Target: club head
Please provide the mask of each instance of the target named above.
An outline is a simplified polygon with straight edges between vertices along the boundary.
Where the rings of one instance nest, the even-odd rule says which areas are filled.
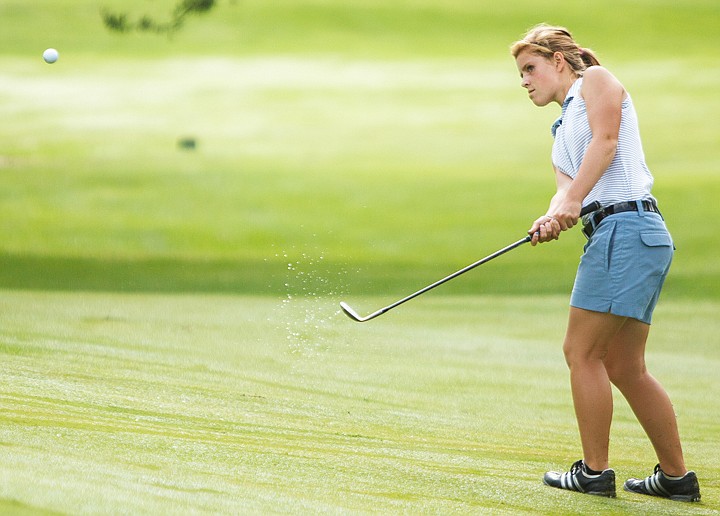
[[[361,317],[358,313],[345,302],[340,302],[340,306],[344,313],[350,318],[357,322],[364,322],[365,318]]]
[[[350,318],[357,322],[365,322],[375,318],[381,315],[391,309],[393,305],[384,308],[370,314],[364,317],[360,316],[357,312],[346,303],[341,301],[340,306],[344,313]]]

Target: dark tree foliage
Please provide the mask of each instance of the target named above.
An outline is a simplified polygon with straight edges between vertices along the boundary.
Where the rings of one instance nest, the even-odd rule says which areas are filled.
[[[111,31],[125,33],[133,31],[150,32],[161,34],[170,34],[176,31],[182,27],[186,18],[191,15],[202,14],[211,10],[216,4],[215,0],[180,0],[172,12],[169,21],[160,22],[147,15],[142,16],[135,21],[131,21],[127,13],[113,13],[106,11],[102,13],[104,25]]]

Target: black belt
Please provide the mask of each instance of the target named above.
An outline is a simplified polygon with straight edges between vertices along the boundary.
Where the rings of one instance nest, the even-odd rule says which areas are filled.
[[[615,214],[630,211],[638,211],[638,205],[636,201],[629,201],[614,204],[606,207],[593,213],[588,215],[587,222],[584,223],[583,232],[587,238],[590,238],[595,229],[605,217]],[[642,200],[641,204],[644,211],[661,214],[654,200]]]

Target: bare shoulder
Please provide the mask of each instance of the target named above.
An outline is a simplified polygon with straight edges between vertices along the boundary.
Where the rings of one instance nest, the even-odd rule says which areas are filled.
[[[584,71],[583,76],[586,82],[594,82],[615,81],[619,83],[618,79],[606,68],[602,66],[591,66]]]
[[[618,79],[608,70],[601,66],[593,66],[584,71],[583,77],[583,82],[581,90],[581,94],[584,98],[595,97],[600,95],[625,96],[625,89]]]

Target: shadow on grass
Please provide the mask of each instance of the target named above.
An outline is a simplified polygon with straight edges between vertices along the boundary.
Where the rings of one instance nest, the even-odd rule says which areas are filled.
[[[313,265],[288,268],[286,263],[262,260],[189,260],[162,258],[140,260],[118,259],[102,259],[0,254],[0,289],[74,291],[196,293],[226,293],[256,295],[360,296],[364,295],[405,296],[453,272],[446,264],[372,264],[352,265],[325,262]],[[447,294],[529,295],[570,294],[575,270],[545,265],[542,275],[517,264],[498,262],[470,272],[437,288]],[[663,296],[708,299],[720,298],[720,279],[710,274],[701,278],[670,273]]]
[[[273,279],[273,267],[265,262],[254,263],[226,261],[198,261],[167,259],[130,260],[124,259],[100,259],[65,257],[48,257],[29,255],[6,255],[0,255],[0,287],[11,289],[76,291],[179,292],[240,292],[245,293],[280,292],[279,279]]]
[[[162,258],[140,260],[0,254],[0,288],[30,290],[135,292],[192,292],[285,295],[405,295],[421,288],[452,272],[448,265],[416,264],[364,264],[357,266],[327,262],[311,264],[294,264],[291,269],[285,261],[215,260],[190,260]],[[482,272],[474,271],[441,287],[446,293],[463,294],[489,293],[494,294],[530,293],[541,290],[554,293],[567,292],[569,277],[552,285],[539,281],[518,281],[512,278],[517,267],[492,265]]]

